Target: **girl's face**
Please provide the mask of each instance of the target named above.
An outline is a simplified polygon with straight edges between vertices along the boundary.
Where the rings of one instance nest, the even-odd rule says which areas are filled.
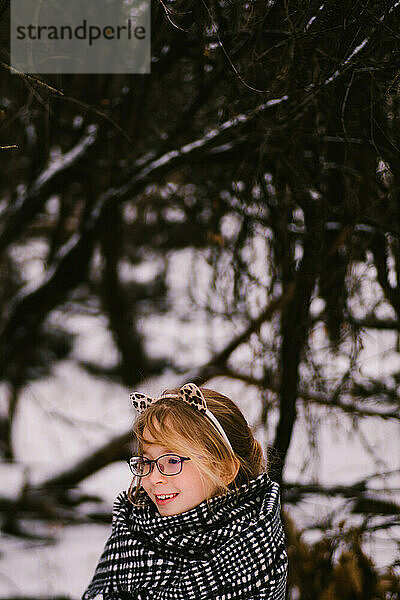
[[[162,475],[155,464],[150,474],[141,478],[141,485],[151,499],[155,504],[161,516],[170,516],[179,514],[187,511],[195,507],[205,500],[211,497],[215,489],[211,482],[203,482],[200,476],[200,473],[194,462],[189,460],[182,463],[182,471],[178,475],[168,476]],[[153,460],[164,454],[171,453],[171,450],[162,446],[157,444],[155,439],[154,444],[152,443],[143,447],[143,456]],[[150,435],[145,431],[144,437],[152,442]],[[160,496],[172,495],[170,498],[164,499]]]

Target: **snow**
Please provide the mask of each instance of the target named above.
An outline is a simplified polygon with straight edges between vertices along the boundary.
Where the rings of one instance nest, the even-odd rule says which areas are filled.
[[[16,498],[26,478],[34,484],[72,465],[80,458],[131,426],[134,416],[129,400],[129,389],[91,376],[76,364],[77,360],[96,361],[108,367],[114,364],[118,356],[106,319],[95,315],[66,316],[60,311],[53,312],[52,319],[76,334],[73,359],[59,363],[47,379],[30,383],[22,392],[14,430],[17,464],[0,464],[3,497]],[[355,429],[351,415],[316,405],[306,405],[298,401],[299,415],[288,457],[285,476],[288,481],[318,481],[325,485],[351,484],[378,471],[400,470],[400,439],[397,422],[374,419],[360,421]],[[208,295],[211,272],[205,256],[193,255],[187,250],[173,254],[168,280],[171,311],[166,314],[143,319],[141,326],[151,356],[174,357],[174,361],[184,369],[192,369],[205,363],[214,351],[223,348],[227,341],[242,331],[243,323],[224,318],[222,302],[221,314],[210,320],[201,309],[211,299]],[[109,526],[90,524],[63,527],[51,521],[37,529],[54,537],[54,545],[25,541],[3,536],[0,564],[0,597],[10,595],[49,596],[57,594],[79,597],[88,583],[109,532]],[[265,431],[260,428],[261,400],[258,387],[220,377],[207,382],[207,386],[231,396],[243,411],[264,447],[272,442],[277,419],[277,410],[271,409]],[[360,370],[370,375],[390,376],[400,365],[393,334],[369,333],[360,360]],[[86,480],[80,490],[102,496],[104,503],[101,508],[111,511],[113,499],[131,483],[127,464],[119,461]],[[349,501],[310,496],[296,507],[288,506],[288,512],[300,527],[315,527],[335,510],[341,517],[348,516]],[[389,531],[369,536],[366,546],[377,565],[383,567],[394,559],[396,550],[389,538]],[[333,361],[325,347],[323,331],[317,329],[312,338],[316,357],[328,380],[348,364],[343,357]],[[248,368],[256,376],[267,355],[255,356],[245,346],[238,348],[231,360],[244,371]],[[143,382],[140,390],[152,395],[174,386],[184,378],[167,372],[163,376]],[[372,268],[364,264],[359,273],[364,292],[375,303],[381,301],[379,290],[370,284],[374,276]],[[270,341],[272,361],[274,338],[272,326],[262,328],[262,339]],[[191,298],[189,291],[193,282],[202,290],[196,298]],[[400,488],[399,481],[388,476],[384,485]],[[251,260],[263,261],[263,253],[257,246]],[[311,306],[316,315],[324,306],[316,299]],[[321,532],[310,529],[304,539],[315,539]],[[382,497],[399,501],[399,491],[396,498],[384,489]],[[124,277],[139,276],[124,266]],[[370,488],[376,491],[379,481],[371,479]],[[190,268],[195,263],[196,279],[192,280]]]

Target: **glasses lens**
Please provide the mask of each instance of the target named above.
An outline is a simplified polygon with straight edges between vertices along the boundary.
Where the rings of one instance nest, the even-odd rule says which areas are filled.
[[[170,454],[158,459],[158,465],[161,472],[166,475],[174,475],[180,473],[181,467],[182,462],[180,456]]]
[[[143,476],[147,474],[150,470],[150,465],[148,461],[142,457],[138,456],[137,457],[133,457],[131,458],[129,463],[132,473],[138,476]]]

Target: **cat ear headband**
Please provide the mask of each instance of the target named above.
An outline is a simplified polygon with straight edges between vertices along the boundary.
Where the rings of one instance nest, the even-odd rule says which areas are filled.
[[[220,434],[229,448],[233,452],[231,444],[221,424],[208,408],[204,396],[199,388],[193,383],[188,383],[181,387],[177,394],[164,393],[160,398],[151,398],[151,397],[139,392],[134,392],[130,394],[130,399],[133,406],[139,413],[143,412],[152,404],[164,398],[176,398],[181,400],[193,407],[197,410],[205,415],[211,422],[215,428]]]

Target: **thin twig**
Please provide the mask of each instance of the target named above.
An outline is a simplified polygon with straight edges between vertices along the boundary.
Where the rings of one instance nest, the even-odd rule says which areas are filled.
[[[246,82],[240,74],[235,66],[232,61],[222,42],[220,37],[214,20],[209,9],[209,8],[205,2],[205,0],[201,0],[203,5],[208,13],[210,19],[213,32],[218,40],[218,44],[222,50],[231,67],[235,74],[243,85],[252,91],[259,93],[267,93],[270,91],[267,89],[259,89],[252,86]]]
[[[55,94],[58,96],[64,96],[64,93],[60,90],[46,83],[41,80],[26,73],[20,71],[1,61],[0,60],[0,65],[11,73],[19,76],[24,79],[26,79],[31,83],[33,83],[44,88],[51,93]]]

